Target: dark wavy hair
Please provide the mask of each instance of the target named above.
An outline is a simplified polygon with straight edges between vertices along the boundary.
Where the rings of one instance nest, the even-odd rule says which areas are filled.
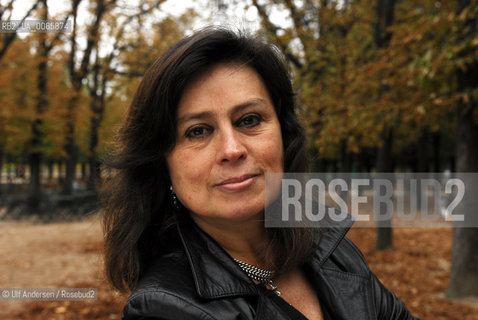
[[[122,292],[134,289],[146,266],[158,253],[157,248],[166,242],[162,237],[174,223],[173,217],[177,209],[173,207],[169,187],[171,183],[165,156],[174,148],[176,137],[176,120],[178,103],[186,87],[196,77],[220,63],[236,63],[250,67],[259,74],[269,93],[280,123],[284,150],[284,171],[289,172],[308,172],[304,131],[295,113],[294,94],[286,61],[280,50],[260,38],[222,28],[210,27],[199,31],[181,40],[156,60],[146,72],[133,99],[126,119],[117,136],[117,151],[104,163],[111,173],[105,180],[101,195],[103,207],[103,226],[105,241],[105,265],[107,278],[114,288]],[[272,239],[266,254],[268,261],[273,263],[280,272],[284,272],[304,262],[313,251],[313,232],[308,229],[273,229],[267,229]]]

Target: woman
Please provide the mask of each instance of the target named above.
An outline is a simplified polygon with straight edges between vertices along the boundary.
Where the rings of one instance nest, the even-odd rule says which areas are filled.
[[[257,39],[219,28],[207,28],[180,41],[155,62],[146,73],[139,87],[119,136],[120,149],[110,165],[117,171],[109,180],[103,194],[107,276],[114,287],[123,292],[133,291],[124,309],[123,319],[414,319],[401,301],[383,287],[367,266],[358,249],[343,237],[352,224],[349,220],[332,225],[319,234],[312,229],[264,228],[265,172],[307,172],[304,132],[294,112],[293,90],[283,56],[276,48]]]

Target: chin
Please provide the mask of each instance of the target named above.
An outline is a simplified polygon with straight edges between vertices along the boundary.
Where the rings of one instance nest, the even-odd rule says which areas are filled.
[[[261,206],[247,206],[230,207],[224,210],[222,214],[223,216],[231,219],[232,220],[246,220],[252,218],[260,219],[263,220],[263,215],[264,207],[263,205]]]
[[[199,217],[207,218],[207,217],[220,220],[243,221],[253,218],[263,220],[264,205],[264,201],[260,199],[244,201],[243,199],[240,201],[216,201],[211,207],[211,204],[196,205],[195,207],[188,207],[189,210]]]

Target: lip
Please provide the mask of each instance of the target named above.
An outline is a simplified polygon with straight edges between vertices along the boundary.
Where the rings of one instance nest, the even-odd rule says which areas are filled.
[[[256,178],[260,175],[258,174],[246,174],[244,175],[227,179],[215,185],[217,187],[218,187],[223,190],[228,191],[240,191],[246,189],[252,185],[256,180]]]

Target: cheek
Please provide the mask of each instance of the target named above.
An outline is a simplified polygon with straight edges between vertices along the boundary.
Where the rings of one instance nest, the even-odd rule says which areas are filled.
[[[204,163],[203,159],[196,154],[193,158],[188,152],[172,152],[168,158],[168,162],[170,174],[175,191],[178,196],[184,199],[192,194],[196,194],[205,184],[207,180],[207,173],[209,172]]]
[[[284,156],[282,139],[279,129],[279,134],[276,134],[266,141],[270,141],[269,143],[264,149],[267,154],[266,156],[270,162],[274,167],[275,171],[283,171],[283,160]]]
[[[278,171],[283,172],[283,156],[282,141],[277,142],[264,144],[258,148],[259,152],[258,156],[258,160],[265,166],[267,171]],[[273,140],[268,140],[271,141]]]

